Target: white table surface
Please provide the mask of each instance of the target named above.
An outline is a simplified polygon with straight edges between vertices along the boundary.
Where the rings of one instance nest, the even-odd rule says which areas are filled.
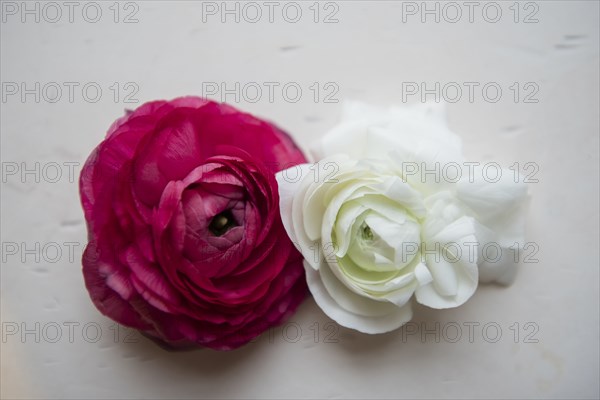
[[[1,280],[1,395],[5,398],[599,398],[599,213],[598,209],[599,117],[599,4],[595,1],[540,1],[520,4],[517,24],[512,1],[495,3],[503,13],[497,24],[485,20],[481,1],[469,23],[468,7],[458,1],[463,18],[452,24],[456,9],[440,7],[440,23],[427,13],[421,23],[421,2],[345,1],[319,5],[319,22],[315,24],[312,2],[298,2],[303,17],[295,24],[283,19],[284,2],[279,2],[269,23],[268,9],[261,1],[262,19],[252,24],[256,9],[240,7],[240,22],[202,13],[213,6],[192,1],[140,1],[119,5],[118,23],[114,23],[114,2],[97,2],[103,14],[96,24],[93,5],[77,2],[70,23],[67,6],[57,2],[63,15],[55,24],[56,10],[39,3],[39,23],[16,2],[4,2],[1,29],[1,79],[3,84],[1,110],[2,199],[1,212],[2,255]],[[531,184],[527,240],[538,245],[537,263],[522,263],[516,283],[512,287],[482,286],[464,306],[443,312],[416,306],[413,329],[373,337],[333,326],[310,298],[289,323],[239,350],[225,353],[203,350],[184,353],[168,353],[134,332],[118,330],[94,308],[84,288],[79,258],[86,238],[77,185],[69,180],[69,164],[75,172],[123,109],[137,106],[125,102],[125,95],[137,88],[131,99],[141,101],[203,93],[213,82],[247,90],[238,101],[230,94],[225,100],[241,108],[274,121],[290,132],[304,148],[336,123],[341,103],[325,103],[325,95],[339,89],[330,99],[361,99],[380,105],[420,102],[419,96],[401,97],[411,82],[443,86],[453,82],[465,89],[462,99],[448,106],[449,125],[463,137],[467,158],[478,161],[496,161],[504,165],[536,163],[539,183]],[[494,104],[480,93],[486,82],[501,87],[503,96]],[[302,88],[302,97],[295,104],[280,91],[285,84]],[[34,174],[12,175],[13,167],[33,169],[39,163],[39,183]],[[39,81],[39,103],[31,92],[21,99],[21,82],[34,89]],[[524,103],[525,95],[537,87],[536,103]],[[465,82],[479,83],[470,102]],[[271,103],[265,81],[278,83]],[[523,23],[524,17],[534,11],[538,23]],[[487,6],[485,18],[493,20],[496,5]],[[254,103],[255,93],[251,81],[265,90]],[[124,16],[132,12],[138,23],[122,23]],[[25,252],[39,244],[39,260]],[[321,22],[332,11],[338,23]],[[294,19],[294,9],[287,5],[285,18]],[[75,82],[73,98],[69,100],[68,82]],[[56,84],[64,90],[53,104]],[[94,104],[94,86],[103,90]],[[441,340],[421,329],[437,330]],[[521,90],[514,102],[514,81]],[[55,182],[56,165],[60,165],[61,177]],[[463,335],[454,342],[457,324]],[[321,89],[314,100],[314,81]],[[80,91],[88,83],[87,99]],[[493,342],[498,326],[503,334]],[[98,326],[103,334],[94,342]],[[469,324],[475,329],[469,341]]]

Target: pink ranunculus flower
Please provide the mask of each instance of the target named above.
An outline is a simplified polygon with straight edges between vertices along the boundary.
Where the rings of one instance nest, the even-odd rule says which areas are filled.
[[[186,97],[168,101],[150,102],[127,114],[112,125],[105,139],[89,156],[80,176],[80,193],[88,229],[88,244],[83,256],[83,272],[86,285],[94,304],[105,315],[124,325],[138,329],[158,341],[177,348],[198,345],[223,350],[239,347],[291,315],[307,294],[301,256],[287,236],[280,220],[275,172],[306,161],[301,151],[288,135],[273,125],[226,105],[194,97]]]

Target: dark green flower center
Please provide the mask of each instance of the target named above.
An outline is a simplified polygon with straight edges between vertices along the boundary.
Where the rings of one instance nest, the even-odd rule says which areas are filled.
[[[361,227],[362,238],[367,241],[372,241],[374,237],[370,227],[365,223],[363,223],[363,225]]]
[[[230,210],[226,210],[214,216],[210,224],[209,225],[209,229],[212,234],[216,236],[221,236],[234,227],[238,225],[235,220]]]

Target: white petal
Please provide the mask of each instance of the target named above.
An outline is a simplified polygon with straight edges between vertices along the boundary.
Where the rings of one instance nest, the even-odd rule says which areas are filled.
[[[412,310],[409,302],[403,307],[397,307],[389,303],[366,299],[355,294],[342,285],[331,286],[331,293],[324,285],[320,273],[305,265],[308,286],[316,302],[323,311],[331,318],[341,325],[364,333],[375,334],[388,332],[399,328],[412,318]],[[332,294],[343,302],[345,306],[361,312],[362,314],[355,313],[343,307],[333,298]]]
[[[309,149],[312,156],[318,161],[337,154],[344,154],[352,158],[356,159],[364,157],[367,137],[367,130],[370,123],[368,120],[357,120],[342,123],[332,129],[318,141],[312,144]]]
[[[318,269],[322,262],[322,256],[319,250],[319,242],[311,241],[306,235],[302,220],[302,210],[299,206],[307,189],[311,182],[310,170],[311,164],[302,164],[276,174],[280,200],[280,212],[283,224],[287,234],[306,260],[308,260],[310,264],[313,268]],[[299,179],[296,179],[298,173],[301,174]]]
[[[368,209],[357,201],[351,201],[344,204],[341,208],[334,229],[337,241],[337,249],[336,256],[340,257],[344,257],[348,250],[352,242],[353,236],[362,222]]]
[[[414,270],[415,276],[420,286],[421,285],[422,286],[432,282],[433,278],[430,271],[424,263],[419,263]]]
[[[456,296],[458,291],[458,271],[455,270],[453,265],[439,255],[437,258],[433,256],[427,256],[427,266],[432,275],[433,280],[432,280],[435,290],[442,296]]]
[[[522,204],[527,195],[527,186],[522,182],[514,183],[513,172],[509,170],[501,170],[501,179],[497,182],[486,181],[483,176],[484,172],[482,168],[474,168],[473,182],[469,182],[469,177],[464,176],[456,186],[456,192],[457,198],[463,202],[476,213],[478,220],[494,230],[494,227],[489,225],[489,222],[501,219]]]
[[[480,282],[496,282],[506,285],[511,284],[516,276],[517,266],[513,256],[516,249],[524,245],[525,215],[527,204],[527,186],[517,177],[519,183],[515,183],[513,171],[507,170],[501,170],[502,176],[498,182],[487,182],[483,175],[482,167],[474,170],[473,182],[469,182],[469,177],[463,178],[457,185],[456,193],[458,199],[469,208],[483,227],[477,229],[477,238],[480,243],[480,252],[487,244],[500,247],[500,259],[491,263],[486,257],[480,257]]]
[[[477,259],[473,244],[477,242],[475,235],[475,222],[473,218],[463,216],[447,226],[434,236],[424,238],[426,249],[421,250],[426,254],[427,266],[433,278],[432,282],[418,288],[415,293],[418,302],[433,308],[448,308],[460,306],[471,297],[477,288],[478,276]],[[446,248],[455,253],[441,252],[434,252],[438,247],[441,251]]]
[[[331,271],[328,266],[324,266],[319,271],[321,279],[330,296],[342,307],[348,311],[356,314],[369,317],[386,315],[394,311],[394,305],[384,301],[377,301],[358,295],[351,291],[342,284]]]
[[[336,184],[336,186],[340,186],[335,190],[333,197],[329,201],[325,200],[327,207],[322,220],[321,231],[321,238],[324,245],[334,243],[332,237],[333,231],[340,209],[353,193],[364,186],[366,182],[356,179],[345,185]]]
[[[422,231],[424,237],[432,239],[441,232],[449,225],[453,223],[462,217],[467,216],[471,216],[471,210],[459,201],[453,193],[449,191],[441,191],[425,198],[424,203],[428,210],[428,214],[422,225]]]
[[[415,255],[406,253],[408,243],[416,248],[420,245],[420,229],[419,225],[412,217],[408,217],[404,213],[404,221],[400,222],[394,221],[389,219],[382,214],[371,211],[365,214],[364,222],[370,227],[374,239],[366,241],[361,238],[362,233],[353,233],[354,237],[354,243],[348,253],[354,260],[358,264],[364,269],[376,271],[395,271],[400,270],[410,263]]]
[[[511,285],[516,277],[517,270],[518,255],[522,254],[523,246],[522,242],[502,244],[502,241],[497,234],[484,225],[478,224],[476,227],[476,235],[477,239],[480,244],[478,250],[479,274],[479,281],[485,283],[495,282],[504,285]]]
[[[411,211],[416,217],[423,217],[425,214],[425,210],[421,194],[406,183],[402,181],[402,179],[396,176],[387,176],[383,183],[378,184],[368,185],[387,198],[401,204]]]
[[[418,154],[422,152],[433,154],[425,148],[433,148],[435,154],[439,148],[452,160],[458,161],[462,160],[460,138],[448,129],[444,110],[446,105],[437,103],[418,104],[413,106],[395,107],[378,107],[354,101],[348,101],[343,104],[341,122],[311,147],[312,152],[316,159],[321,159],[339,153],[346,154],[353,158],[362,158],[371,157],[380,158],[384,157],[393,149],[403,148],[409,154]],[[411,159],[406,161],[415,161]]]
[[[418,281],[414,270],[420,263],[419,258],[414,258],[412,262],[402,270],[398,272],[378,272],[368,271],[361,268],[349,257],[345,257],[344,259],[340,259],[337,265],[330,265],[331,271],[340,282],[348,289],[360,296],[379,301],[386,300],[399,306],[403,306],[409,301],[418,285]]]
[[[359,171],[355,167],[356,162],[348,160],[347,157],[331,157],[318,163],[313,166],[313,174],[318,174],[311,177],[312,181],[311,185],[307,188],[306,193],[301,203],[304,211],[304,218],[303,218],[306,235],[312,240],[316,240],[321,237],[321,233],[325,211],[331,196],[345,187],[344,183],[355,179],[356,172]],[[329,173],[323,174],[323,170],[330,166],[334,168],[338,171],[333,176]],[[318,172],[314,172],[315,167]]]
[[[483,259],[479,266],[479,280],[484,283],[495,282],[504,285],[509,285],[513,283],[517,273],[517,264],[514,259],[516,248],[502,248],[498,259],[494,258],[489,260]],[[521,252],[522,255],[522,249],[519,249]]]
[[[416,141],[413,145],[407,142],[395,147],[390,153],[390,157],[394,162],[403,180],[426,196],[444,190],[450,189],[454,184],[449,180],[444,178],[444,167],[451,165],[455,165],[458,169],[464,160],[460,152],[453,153],[448,151],[446,146],[439,142]]]

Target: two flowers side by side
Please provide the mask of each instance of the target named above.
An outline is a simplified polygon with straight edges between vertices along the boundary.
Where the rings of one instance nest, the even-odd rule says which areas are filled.
[[[96,308],[115,321],[139,330],[170,348],[201,346],[222,350],[235,349],[290,317],[309,292],[323,311],[340,325],[368,333],[381,333],[396,329],[412,318],[411,299],[433,308],[458,307],[470,298],[480,281],[512,282],[517,266],[509,256],[488,263],[482,256],[483,244],[494,242],[502,249],[522,242],[526,186],[506,177],[492,183],[471,174],[451,182],[425,178],[404,167],[418,165],[431,169],[443,163],[463,163],[460,138],[448,130],[439,105],[381,109],[358,103],[347,103],[340,123],[311,149],[317,164],[311,164],[287,134],[274,125],[225,105],[194,97],[146,103],[115,122],[102,143],[90,155],[80,176],[81,200],[88,229],[88,243],[83,258],[84,281]],[[331,173],[317,173],[322,166],[330,167]]]

